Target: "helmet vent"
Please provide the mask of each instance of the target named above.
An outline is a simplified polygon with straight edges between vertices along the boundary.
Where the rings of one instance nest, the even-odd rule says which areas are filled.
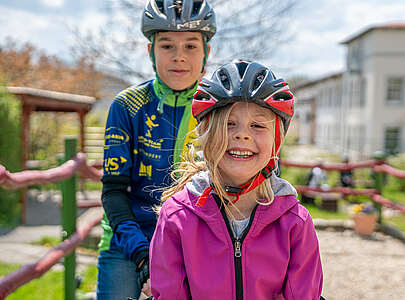
[[[199,13],[201,9],[202,3],[202,1],[194,1],[193,6],[192,12],[192,16],[197,16]],[[206,18],[205,16],[204,20]]]
[[[154,19],[153,15],[149,12],[147,11],[145,11],[145,16],[149,18],[150,19]]]
[[[211,18],[213,14],[211,10],[204,18],[204,20],[207,20]]]
[[[181,17],[181,15],[183,8],[183,1],[181,0],[175,0],[173,4],[170,8],[173,7],[175,9],[176,17],[177,19]]]
[[[291,100],[292,98],[291,94],[285,92],[282,92],[275,94],[273,97],[274,100],[282,101]]]
[[[161,13],[163,14],[164,12],[164,1],[158,0],[156,1],[156,5],[158,9],[160,12]]]
[[[194,95],[194,99],[200,101],[209,101],[211,98],[212,97],[208,94],[203,92],[199,92]]]
[[[255,90],[261,85],[265,78],[267,74],[268,73],[264,70],[262,71],[260,71],[256,76],[253,87],[253,90]]]
[[[241,61],[236,64],[241,80],[242,79],[246,71],[246,69],[249,63]]]
[[[221,70],[218,74],[221,84],[222,82],[223,87],[229,91],[230,91],[231,87],[230,84],[229,75],[223,70]]]

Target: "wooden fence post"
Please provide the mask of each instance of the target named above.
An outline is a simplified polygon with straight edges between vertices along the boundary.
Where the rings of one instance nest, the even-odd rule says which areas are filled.
[[[77,205],[76,204],[76,175],[73,176],[61,182],[62,200],[62,236],[63,240],[68,239],[76,230]],[[74,250],[64,258],[64,264],[65,274],[64,278],[65,290],[65,300],[75,300],[76,284],[75,280],[76,258]],[[77,143],[77,138],[65,138],[65,161],[67,161],[76,155]]]
[[[377,172],[373,169],[375,185],[375,189],[379,192],[380,195],[382,195],[384,184],[385,184],[386,174],[382,172]],[[378,152],[374,154],[374,159],[377,160],[377,165],[381,165],[385,163],[385,159],[386,157],[383,153],[379,152]],[[382,222],[382,205],[379,203],[374,203],[377,209],[377,213],[378,217],[377,221],[380,225]]]

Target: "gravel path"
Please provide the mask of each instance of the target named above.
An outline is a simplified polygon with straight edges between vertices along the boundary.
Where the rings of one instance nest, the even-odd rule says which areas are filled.
[[[405,299],[405,243],[386,235],[379,233],[375,233],[372,237],[368,238],[360,237],[351,230],[338,231],[330,230],[317,230],[320,245],[322,264],[323,262],[324,281],[323,296],[328,300],[350,300],[354,299],[381,300],[401,300]]]

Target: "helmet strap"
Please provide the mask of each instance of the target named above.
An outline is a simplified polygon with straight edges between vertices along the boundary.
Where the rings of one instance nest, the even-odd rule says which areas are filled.
[[[156,68],[156,61],[154,52],[155,40],[156,34],[153,34],[151,37],[151,44],[150,55],[152,63],[152,65],[153,69],[156,74],[157,78],[158,76]]]
[[[203,36],[205,35],[202,35],[203,39],[204,56],[203,60],[201,73],[205,72],[204,71],[208,56],[209,52],[208,44],[207,39]]]

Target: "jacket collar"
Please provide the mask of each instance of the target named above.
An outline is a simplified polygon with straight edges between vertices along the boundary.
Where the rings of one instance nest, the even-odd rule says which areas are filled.
[[[185,189],[181,192],[173,197],[179,206],[185,206],[207,222],[214,223],[220,222],[222,218],[218,218],[218,214],[221,215],[212,192],[203,208],[195,205],[199,197],[209,184],[209,175],[208,171],[202,171],[193,176],[191,181],[187,183]],[[257,223],[258,230],[266,225],[275,221],[291,209],[298,204],[296,189],[291,184],[273,174],[270,179],[275,198],[273,202],[269,205],[259,205],[256,211],[255,223]]]

